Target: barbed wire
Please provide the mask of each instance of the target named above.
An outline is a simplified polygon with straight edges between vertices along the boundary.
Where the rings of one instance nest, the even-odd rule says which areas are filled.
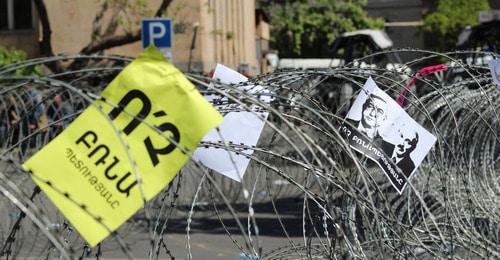
[[[213,97],[211,102],[222,113],[245,111],[258,115],[265,110],[269,113],[262,133],[257,146],[242,143],[202,141],[198,147],[224,150],[251,159],[241,184],[222,176],[204,166],[190,155],[190,160],[169,185],[108,238],[91,249],[31,179],[45,183],[107,227],[104,221],[80,202],[73,199],[73,195],[33,172],[26,172],[20,165],[61,132],[87,107],[100,100],[112,107],[118,107],[98,95],[132,59],[126,57],[69,55],[31,60],[0,69],[0,208],[0,255],[5,258],[40,257],[82,258],[111,256],[153,258],[204,257],[194,246],[202,233],[225,236],[227,248],[244,259],[333,258],[499,258],[500,252],[499,170],[500,166],[500,94],[484,62],[498,54],[484,52],[459,52],[441,53],[409,49],[400,49],[373,54],[342,67],[307,70],[280,70],[251,79],[245,83],[227,85],[200,75],[186,74],[202,94]],[[349,109],[364,83],[371,76],[382,90],[394,98],[401,95],[409,79],[416,77],[415,88],[409,90],[404,110],[437,137],[437,142],[420,166],[402,194],[395,191],[383,172],[366,158],[351,148],[339,130]],[[18,69],[47,65],[53,62],[76,65],[60,73],[41,76],[15,76]],[[386,54],[409,54],[414,57],[404,64],[372,64]],[[416,75],[418,69],[439,63],[447,64],[448,71],[423,78]],[[176,145],[176,141],[132,112],[128,114]],[[271,102],[263,101],[261,94],[247,90],[256,85],[263,87],[273,97]],[[170,237],[172,232],[185,235],[184,247],[175,246]],[[126,152],[133,159],[117,128],[114,128]],[[275,243],[266,243],[271,235]],[[133,246],[144,241],[141,247]]]

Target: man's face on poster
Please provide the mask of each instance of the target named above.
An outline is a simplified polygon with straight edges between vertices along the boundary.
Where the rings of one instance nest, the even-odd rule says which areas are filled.
[[[409,156],[412,151],[415,150],[418,140],[418,135],[417,133],[412,131],[408,132],[398,130],[398,132],[400,140],[395,149],[396,156],[399,158],[403,158],[404,157]]]
[[[386,118],[387,108],[387,104],[384,100],[377,96],[373,95],[369,95],[365,103],[364,108],[362,114],[361,122],[365,128],[375,128],[379,127]]]

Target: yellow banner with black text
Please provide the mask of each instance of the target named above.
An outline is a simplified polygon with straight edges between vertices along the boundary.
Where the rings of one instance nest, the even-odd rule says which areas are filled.
[[[22,165],[26,170],[31,172],[34,180],[90,245],[95,246],[134,214],[143,204],[161,191],[175,176],[190,157],[186,154],[193,152],[204,135],[211,129],[222,122],[222,117],[185,77],[181,72],[167,62],[159,50],[151,46],[121,72],[101,94],[101,99],[97,100],[90,106],[63,132]]]

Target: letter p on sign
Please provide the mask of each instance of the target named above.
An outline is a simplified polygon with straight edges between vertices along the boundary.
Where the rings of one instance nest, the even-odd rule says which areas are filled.
[[[156,19],[142,19],[142,37],[143,47],[146,48],[152,44],[159,48],[172,48],[172,24],[170,19],[160,18]]]

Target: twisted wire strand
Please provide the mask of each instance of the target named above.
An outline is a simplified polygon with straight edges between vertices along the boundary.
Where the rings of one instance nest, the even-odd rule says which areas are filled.
[[[483,61],[499,55],[485,52],[459,52],[441,53],[411,49],[399,49],[372,54],[343,67],[309,70],[281,70],[254,78],[246,83],[228,85],[197,75],[187,75],[203,94],[217,97],[212,102],[221,113],[244,111],[253,113],[270,112],[257,146],[227,142],[202,142],[198,147],[220,149],[247,157],[250,163],[241,184],[219,175],[192,158],[170,184],[119,229],[95,248],[89,248],[74,229],[43,194],[33,195],[36,186],[29,178],[37,174],[26,172],[19,166],[58,134],[87,107],[100,98],[99,94],[132,59],[127,57],[70,55],[31,60],[0,69],[0,176],[1,206],[0,240],[2,257],[60,257],[64,258],[118,255],[128,257],[170,258],[179,257],[198,258],[203,257],[193,245],[200,239],[198,234],[215,230],[226,236],[227,247],[249,259],[316,258],[437,258],[500,258],[499,209],[500,93]],[[410,89],[404,110],[437,137],[437,143],[426,157],[402,194],[397,193],[381,170],[363,156],[351,149],[339,130],[346,114],[368,77],[372,77],[383,90],[393,97],[398,96],[417,68],[436,62],[449,64],[447,73],[416,79],[416,89]],[[38,77],[12,76],[19,69],[46,65],[54,62],[79,64],[63,71]],[[366,64],[386,54],[409,54],[416,56],[413,60],[391,68]],[[33,115],[41,110],[48,115],[49,119],[44,129],[30,126]],[[168,235],[175,230],[185,234],[185,247],[179,249],[172,244]],[[260,94],[244,90],[253,85],[261,86],[270,92],[273,100],[269,103],[262,100]],[[129,118],[135,118],[177,146],[174,140],[143,119],[127,111]],[[271,233],[280,238],[280,244],[274,247],[266,242]],[[150,241],[141,249],[129,246],[144,240]],[[40,100],[29,98],[33,90],[39,94]],[[135,170],[134,176],[141,188],[139,173]],[[65,194],[58,186],[52,189]],[[127,144],[122,145],[129,155]]]

